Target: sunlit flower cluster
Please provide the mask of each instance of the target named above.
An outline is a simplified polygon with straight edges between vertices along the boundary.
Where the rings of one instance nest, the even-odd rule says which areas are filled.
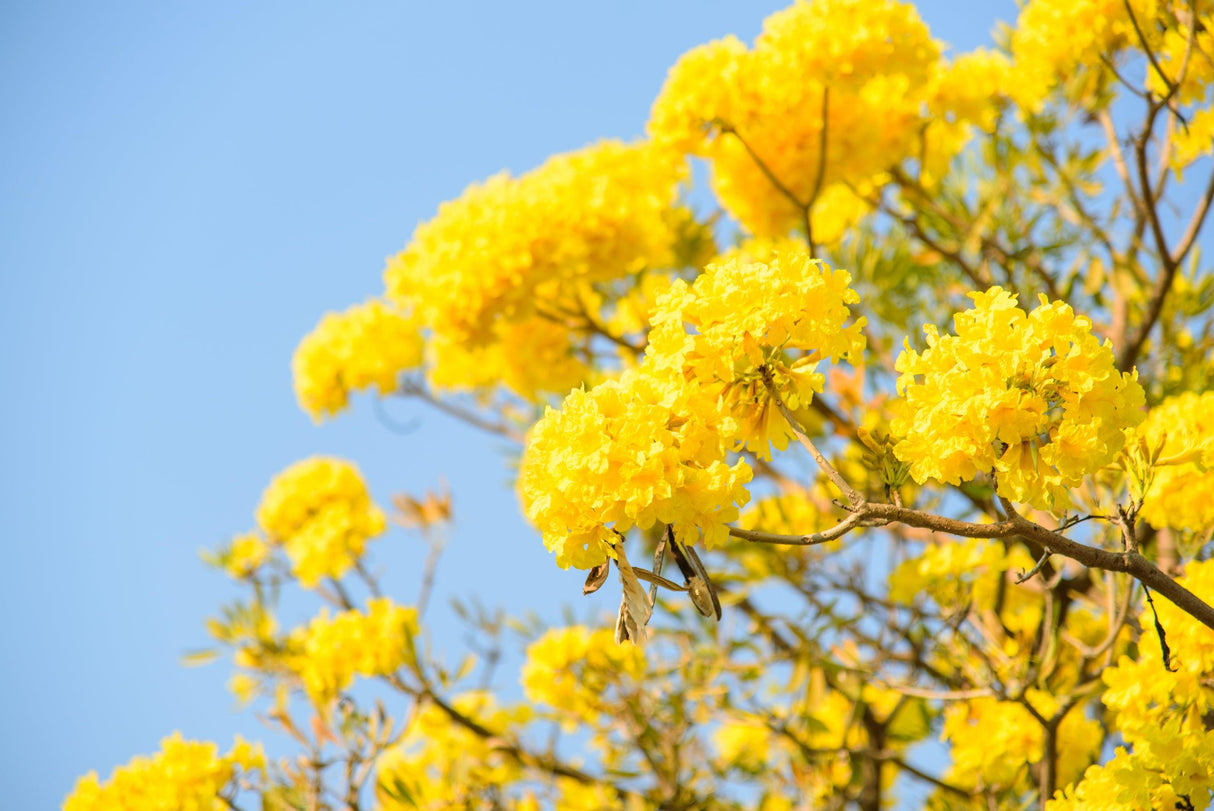
[[[842,184],[862,185],[913,151],[924,93],[941,50],[911,5],[885,0],[818,0],[798,3],[767,18],[752,49],[732,37],[702,45],[685,54],[671,70],[650,114],[649,131],[653,138],[711,160],[715,190],[727,209],[755,235],[780,235],[800,224],[800,207],[810,202],[816,190],[843,190]],[[777,190],[767,172],[780,180],[788,193]]]
[[[452,808],[487,809],[503,807],[487,800],[520,779],[522,770],[518,762],[500,751],[493,742],[471,732],[433,704],[425,704],[411,721],[400,743],[383,754],[377,765],[376,797],[380,811],[403,811],[408,808],[441,811]],[[525,707],[503,709],[497,706],[492,695],[474,690],[451,699],[451,707],[463,717],[500,736],[529,719],[530,711]]]
[[[729,466],[724,457],[737,426],[712,397],[706,396],[696,384],[664,380],[640,370],[628,370],[618,379],[608,380],[589,390],[579,389],[569,393],[558,410],[549,408],[529,433],[520,471],[519,487],[525,513],[540,532],[560,567],[590,568],[607,560],[620,535],[635,526],[645,529],[659,522],[673,525],[680,540],[694,544],[701,532],[708,547],[721,543],[727,535],[726,525],[738,517],[737,507],[749,498],[744,486],[752,472],[743,460]]]
[[[1052,811],[1068,811],[1072,809],[1206,807],[1214,798],[1214,734],[1206,720],[1214,709],[1214,636],[1207,627],[1166,600],[1155,598],[1155,605],[1170,651],[1167,663],[1147,605],[1141,605],[1142,632],[1136,657],[1123,656],[1103,674],[1107,688],[1102,697],[1126,746],[1118,748],[1112,761],[1086,770],[1082,781],[1062,792],[1047,806]],[[1214,561],[1190,562],[1179,582],[1208,603],[1214,600]],[[1191,805],[1177,805],[1181,796],[1187,796]]]
[[[178,732],[162,740],[160,751],[151,757],[135,757],[129,763],[114,770],[109,780],[102,783],[94,771],[80,778],[62,806],[63,811],[218,811],[232,807],[222,796],[234,794],[236,780],[240,774],[266,770],[266,760],[260,744],[252,745],[238,736],[232,749],[222,756],[215,743],[184,740]]]
[[[1210,23],[1214,18],[1214,4],[1207,0],[1200,0],[1191,4],[1183,0],[1156,0],[1156,17],[1146,21],[1143,31],[1153,50],[1154,64],[1148,64],[1146,87],[1158,97],[1166,97],[1175,86],[1177,102],[1188,104],[1208,99],[1214,78],[1214,32],[1210,28]]]
[[[928,545],[921,555],[903,561],[891,572],[889,597],[894,603],[911,604],[920,596],[926,596],[945,609],[973,606],[980,609],[992,609],[1001,598],[1032,614],[1012,623],[1017,626],[1028,624],[1035,626],[1041,615],[1040,600],[1022,590],[1012,594],[1001,595],[1000,585],[1009,570],[1029,571],[1035,562],[1021,547],[1008,551],[1001,542],[984,539],[951,539],[937,544]]]
[[[297,348],[292,361],[294,388],[300,407],[316,419],[334,415],[346,407],[351,392],[375,387],[382,397],[396,390],[398,376],[404,370],[416,367],[421,363],[422,339],[415,325],[383,301],[371,300],[338,313],[326,313],[314,330],[304,337]]]
[[[1010,60],[1002,52],[980,48],[960,55],[948,62],[942,60],[937,67],[927,97],[927,114],[922,125],[922,140],[914,157],[918,162],[918,181],[927,188],[946,175],[951,162],[968,143],[975,129],[985,132],[992,131],[1015,83]]]
[[[1044,731],[1040,723],[1022,703],[985,697],[951,703],[945,710],[942,738],[949,742],[952,762],[948,774],[949,782],[963,786],[1005,789],[1032,785],[1031,766],[1042,760]],[[1103,736],[1100,724],[1084,715],[1080,708],[1066,714],[1057,728],[1058,778],[1061,784],[1076,780],[1084,769],[1099,756]],[[1044,717],[1051,717],[1057,705],[1057,699],[1045,690],[1029,689],[1025,698]]]
[[[570,340],[570,330],[564,324],[542,318],[533,318],[519,322],[500,321],[493,326],[493,341],[481,346],[471,346],[443,333],[433,334],[427,343],[428,382],[437,390],[474,391],[491,389],[500,385],[530,400],[545,392],[566,392],[591,377],[590,365],[574,352]]]
[[[582,625],[551,629],[529,646],[521,673],[521,682],[527,698],[532,702],[554,708],[567,726],[572,727],[576,721],[591,722],[602,714],[612,712],[612,696],[608,689],[622,679],[638,681],[645,671],[644,649],[636,645],[616,645],[612,630],[604,628],[592,631]]]
[[[1092,99],[1113,77],[1107,67],[1125,48],[1137,45],[1138,39],[1124,0],[1032,0],[1022,7],[1012,39],[1016,81],[1011,89],[1019,102],[1030,109],[1038,109],[1049,92],[1065,82],[1067,95],[1073,101]],[[1144,33],[1152,28],[1154,0],[1134,0],[1130,5]]]
[[[369,677],[390,675],[407,661],[418,631],[416,609],[395,604],[388,598],[368,599],[366,612],[354,610],[340,612],[331,616],[326,608],[305,627],[292,634],[291,644],[299,653],[293,660],[293,668],[298,674],[308,695],[317,706],[323,706],[349,687],[355,675]]]
[[[1178,173],[1199,158],[1214,153],[1214,4],[1207,0],[1191,5],[1174,0],[1163,5],[1175,17],[1176,23],[1163,26],[1154,60],[1147,73],[1147,88],[1158,97],[1167,98],[1174,93],[1175,103],[1186,105],[1183,124],[1174,130],[1170,166]]]
[[[386,519],[383,513],[371,500],[363,479],[355,466],[343,460],[325,457],[312,457],[291,466],[276,476],[264,493],[257,511],[257,521],[272,543],[283,545],[292,565],[292,572],[305,587],[314,587],[324,576],[338,578],[351,568],[363,553],[367,541],[386,529]]]
[[[237,579],[249,576],[259,568],[270,556],[270,547],[258,532],[250,532],[236,536],[225,549],[221,551],[218,559],[221,565],[230,576]]]
[[[864,347],[863,318],[852,321],[851,308],[860,298],[849,286],[852,277],[844,271],[835,271],[801,251],[784,253],[766,262],[745,263],[734,257],[709,265],[691,286],[678,280],[657,303],[645,364],[650,368],[698,383],[726,404],[740,428],[746,447],[769,459],[771,446],[785,449],[792,431],[770,396],[773,386],[789,410],[805,409],[823,385],[823,376],[815,371],[817,362],[859,357]]]
[[[1151,410],[1137,432],[1152,451],[1160,449],[1160,454],[1154,470],[1152,483],[1143,500],[1141,516],[1155,527],[1200,530],[1214,525],[1214,392],[1199,394],[1189,392],[1167,400]]]
[[[1012,294],[998,287],[971,295],[976,307],[954,317],[956,336],[941,336],[932,325],[925,326],[928,348],[921,354],[907,348],[897,360],[899,390],[908,407],[891,425],[900,440],[894,451],[900,460],[910,463],[912,477],[921,484],[929,479],[955,484],[994,470],[1000,494],[1013,501],[1060,511],[1070,507],[1068,488],[1078,485],[1083,477],[1112,462],[1125,443],[1124,429],[1140,422],[1144,395],[1135,374],[1117,372],[1111,348],[1092,335],[1090,321],[1061,302],[1046,302],[1026,315]]]
[[[569,324],[588,325],[598,312],[583,313],[592,286],[651,269],[669,267],[677,258],[677,244],[686,229],[688,214],[678,203],[679,188],[688,171],[681,155],[645,142],[632,144],[604,141],[578,151],[555,156],[536,169],[515,178],[505,172],[468,188],[458,199],[442,204],[435,218],[418,226],[405,250],[390,260],[384,276],[389,299],[411,311],[441,351],[427,358],[436,380],[445,386],[474,388],[485,383],[486,375],[501,377],[496,364],[504,364],[521,378],[526,372],[517,352],[525,350],[525,363],[541,366],[555,363],[563,373],[513,381],[519,394],[532,397],[537,390],[560,391],[569,378],[581,371],[570,358],[576,348]],[[478,373],[473,385],[462,381],[466,370]],[[479,354],[484,348],[501,346],[501,354]]]

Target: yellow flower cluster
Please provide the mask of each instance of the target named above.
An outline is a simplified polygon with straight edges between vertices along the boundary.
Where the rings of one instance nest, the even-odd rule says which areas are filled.
[[[1206,107],[1193,113],[1188,122],[1188,126],[1179,130],[1174,136],[1172,157],[1170,163],[1171,167],[1179,174],[1181,170],[1200,158],[1214,151],[1214,107]],[[1214,87],[1213,81],[1210,87]]]
[[[605,713],[612,713],[608,688],[624,678],[639,682],[646,668],[643,649],[635,645],[616,645],[612,630],[604,628],[592,631],[583,625],[551,629],[529,646],[521,673],[522,686],[529,701],[538,704],[545,704],[559,711],[563,722],[571,732],[577,721],[590,723]]]
[[[292,563],[292,572],[303,586],[313,588],[324,576],[339,578],[354,565],[363,552],[367,540],[383,532],[386,527],[386,517],[372,501],[362,478],[355,465],[337,458],[313,457],[297,463],[278,474],[264,493],[257,511],[257,521],[272,543],[283,545]]]
[[[685,54],[673,67],[652,109],[648,129],[652,138],[711,160],[715,190],[727,209],[754,235],[783,235],[800,223],[801,210],[780,192],[755,160],[756,155],[802,206],[809,202],[815,190],[838,190],[846,184],[861,185],[914,151],[924,93],[941,51],[911,5],[885,0],[817,0],[798,3],[769,17],[751,49],[732,36],[700,46]]]
[[[980,48],[938,65],[927,93],[927,115],[922,124],[922,140],[915,155],[919,163],[918,181],[929,188],[946,174],[951,162],[967,144],[975,127],[984,132],[993,130],[1000,110],[1015,83],[1010,60],[1001,52]]]
[[[445,712],[428,703],[414,717],[400,743],[382,755],[377,764],[376,797],[380,811],[471,809],[501,808],[499,803],[486,801],[493,796],[500,798],[500,789],[516,783],[523,774],[516,760],[508,757],[489,740],[476,735],[456,723]],[[503,709],[496,706],[491,694],[475,691],[456,696],[450,703],[458,713],[500,736],[530,717],[528,708]]]
[[[1090,320],[1076,315],[1066,303],[1045,301],[1029,315],[1017,307],[1013,294],[997,287],[971,295],[976,307],[954,317],[956,336],[940,336],[932,324],[924,327],[929,347],[921,354],[907,348],[897,360],[898,386],[907,407],[892,423],[892,431],[900,437],[894,454],[911,465],[910,473],[919,484],[931,479],[956,484],[993,470],[1000,493],[1011,500],[1061,512],[1071,505],[1068,489],[1115,458],[1125,442],[1124,429],[1140,423],[1144,394],[1135,375],[1116,371],[1112,350],[1092,335]]]
[[[1105,809],[1207,807],[1214,798],[1214,734],[1206,720],[1214,709],[1214,635],[1201,623],[1164,599],[1155,599],[1160,622],[1166,630],[1172,670],[1165,668],[1159,639],[1154,630],[1149,607],[1141,605],[1143,628],[1136,660],[1123,655],[1116,666],[1103,672],[1107,689],[1102,697],[1127,748],[1119,747],[1110,763],[1089,767],[1082,781],[1059,795],[1046,807],[1052,811],[1070,811],[1074,809]],[[1214,561],[1190,562],[1180,582],[1207,603],[1214,599]],[[1180,795],[1187,795],[1192,805],[1178,805]]]
[[[790,488],[777,494],[756,500],[747,510],[743,511],[737,524],[740,528],[784,534],[807,534],[820,531],[834,523],[829,515],[825,515],[809,491]]]
[[[590,285],[619,279],[646,269],[669,267],[676,259],[676,247],[689,215],[678,204],[679,186],[688,174],[683,156],[646,142],[632,144],[604,141],[581,150],[552,157],[539,168],[515,178],[503,173],[468,188],[459,199],[443,204],[435,218],[418,226],[407,248],[389,261],[384,277],[389,298],[415,314],[444,352],[428,361],[455,367],[436,374],[444,383],[459,384],[471,365],[500,362],[523,376],[525,364],[537,365],[537,356],[563,365],[564,374],[537,382],[556,391],[571,372],[572,337],[567,329],[535,330],[546,319],[564,323],[566,314],[579,312]],[[506,352],[481,358],[477,350],[502,345]],[[525,388],[530,381],[518,380],[525,397],[536,393]],[[523,360],[512,353],[530,344]],[[471,387],[482,385],[486,372],[482,371]]]
[[[428,380],[434,388],[461,391],[489,390],[501,385],[526,398],[534,400],[539,392],[567,392],[591,376],[590,367],[572,351],[569,328],[562,324],[541,317],[515,323],[500,321],[493,328],[493,342],[474,348],[441,333],[433,335],[427,344]]]
[[[249,532],[237,536],[223,549],[219,553],[215,560],[233,579],[240,579],[253,575],[268,558],[270,554],[270,548],[258,532]]]
[[[946,117],[954,121],[975,123],[984,129],[991,128],[997,107],[992,102],[1006,92],[1014,80],[1011,63],[1007,56],[1001,52],[980,48],[959,56],[946,65],[942,65],[936,73],[929,102],[929,111],[936,115]]]
[[[293,660],[293,668],[298,674],[308,695],[318,707],[323,707],[350,686],[355,675],[367,677],[390,675],[406,662],[418,632],[417,609],[396,605],[388,598],[369,599],[366,611],[349,610],[330,616],[326,608],[304,628],[297,629],[291,636],[292,647],[300,652]]]
[[[178,732],[161,741],[161,750],[150,758],[138,757],[113,771],[109,781],[101,783],[95,771],[78,779],[71,794],[64,800],[63,811],[218,811],[232,807],[220,797],[220,793],[228,789],[239,772],[264,771],[266,764],[261,744],[251,745],[238,736],[231,751],[221,756],[215,743],[184,740]]]
[[[660,373],[672,373],[676,379],[698,382],[710,394],[721,397],[740,426],[741,438],[763,458],[770,458],[770,445],[782,451],[793,433],[772,401],[768,383],[775,385],[784,403],[793,411],[808,407],[814,393],[822,390],[823,376],[815,371],[817,361],[859,357],[864,348],[863,317],[849,324],[851,308],[860,298],[850,287],[851,276],[810,258],[803,250],[778,254],[768,261],[748,263],[732,257],[708,266],[692,285],[677,280],[657,304],[645,363]]]
[[[550,407],[529,432],[520,470],[519,489],[525,512],[562,568],[591,568],[607,560],[620,534],[635,526],[645,529],[658,522],[672,525],[681,541],[692,544],[701,531],[708,547],[724,542],[728,523],[737,519],[737,506],[749,498],[744,486],[751,477],[751,469],[741,460],[730,466],[723,459],[736,426],[731,418],[695,384],[661,379],[643,369],[628,371],[589,390],[579,389],[568,394],[558,411]]]
[[[382,397],[396,390],[399,373],[421,363],[422,339],[415,325],[383,301],[372,300],[339,313],[327,313],[314,330],[303,338],[296,350],[292,362],[295,393],[300,407],[317,420],[337,413],[346,408],[350,392],[375,387]]]
[[[969,606],[981,610],[990,610],[1001,603],[1006,615],[1004,619],[1010,631],[1035,629],[1041,617],[1041,600],[1027,590],[1001,589],[1001,583],[1009,570],[1029,571],[1035,563],[1023,548],[1016,547],[1009,551],[999,542],[982,539],[951,539],[941,543],[928,546],[920,556],[903,561],[890,573],[890,600],[896,603],[910,605],[921,595],[926,595],[942,608]]]
[[[945,710],[942,737],[949,742],[952,761],[947,779],[952,784],[969,787],[988,787],[996,790],[1025,789],[1033,783],[1029,768],[1043,758],[1043,727],[1021,703],[990,698],[977,698],[950,704]],[[1059,785],[1077,780],[1084,768],[1098,757],[1103,738],[1101,724],[1084,716],[1081,709],[1068,712],[1057,729],[1058,775]],[[1038,712],[1047,717],[1052,716],[1058,701],[1046,691],[1030,689],[1025,696]]]
[[[1170,17],[1176,20],[1176,24],[1163,26],[1148,34],[1159,70],[1148,64],[1146,87],[1158,97],[1167,96],[1171,85],[1177,86],[1176,100],[1183,104],[1206,100],[1214,80],[1214,32],[1209,27],[1214,18],[1214,3],[1204,0],[1193,4],[1197,19],[1190,16],[1189,4],[1183,0],[1169,2],[1165,0],[1158,16],[1164,19]]]
[[[1016,82],[1010,89],[1019,103],[1032,110],[1040,110],[1047,95],[1059,84],[1066,83],[1066,95],[1072,101],[1092,101],[1114,78],[1104,62],[1114,60],[1123,49],[1138,46],[1138,38],[1123,0],[1030,0],[1021,10],[1011,42],[1015,68]],[[1153,27],[1155,0],[1132,0],[1130,5],[1144,33]]]
[[[1199,394],[1190,392],[1166,400],[1150,411],[1137,433],[1152,450],[1162,448],[1151,485],[1144,497],[1141,516],[1155,527],[1200,530],[1214,526],[1214,392]]]

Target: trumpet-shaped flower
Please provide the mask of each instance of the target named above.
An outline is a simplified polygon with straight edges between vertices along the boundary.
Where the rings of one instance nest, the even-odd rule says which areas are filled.
[[[303,339],[296,350],[292,363],[295,392],[301,408],[317,420],[337,413],[346,407],[350,392],[375,387],[382,397],[396,390],[398,375],[404,370],[418,366],[421,360],[422,340],[415,325],[383,302],[373,300],[340,313],[327,313],[314,330]]]
[[[922,354],[908,348],[897,360],[898,387],[908,406],[891,426],[900,439],[894,453],[910,465],[912,478],[921,483],[931,479],[955,484],[994,470],[1001,495],[1044,509],[1064,510],[1071,505],[1068,489],[1115,459],[1125,442],[1124,429],[1141,422],[1144,394],[1135,374],[1117,372],[1111,347],[1091,335],[1091,323],[1062,302],[1046,302],[1027,315],[1008,291],[996,287],[972,295],[976,308],[954,316],[956,335],[940,336],[932,326],[925,327],[928,347]]]
[[[363,479],[354,465],[335,458],[313,457],[291,466],[275,477],[263,495],[257,514],[258,523],[272,543],[283,545],[292,563],[292,571],[304,587],[313,587],[325,576],[340,578],[363,554],[366,541],[382,533],[386,527],[386,519],[383,513],[371,500]]]
[[[630,370],[591,389],[571,391],[558,410],[549,408],[528,434],[518,483],[525,513],[540,532],[561,567],[591,568],[606,561],[620,535],[635,526],[645,529],[657,523],[672,524],[679,539],[691,544],[701,532],[709,547],[725,540],[726,524],[737,519],[737,507],[749,498],[744,486],[752,474],[743,460],[729,466],[725,460],[726,449],[737,429],[733,420],[694,383],[660,379],[644,370]]]

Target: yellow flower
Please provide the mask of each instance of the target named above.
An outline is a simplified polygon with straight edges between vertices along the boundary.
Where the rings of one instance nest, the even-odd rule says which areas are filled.
[[[246,577],[256,571],[268,558],[270,551],[269,547],[259,533],[251,532],[237,536],[233,539],[227,549],[220,553],[220,559],[226,572],[232,577],[238,579]]]
[[[1159,640],[1145,599],[1140,607],[1141,634],[1136,658],[1121,656],[1115,666],[1104,671],[1103,678],[1107,688],[1101,697],[1126,747],[1119,747],[1110,762],[1087,769],[1081,782],[1059,793],[1047,807],[1052,811],[1095,808],[1122,809],[1178,807],[1179,796],[1186,795],[1194,808],[1205,808],[1214,797],[1214,733],[1206,720],[1214,709],[1214,637],[1204,625],[1164,599],[1154,600],[1169,646],[1171,671],[1165,665]],[[1179,582],[1207,603],[1214,599],[1214,561],[1190,562]]]
[[[1201,394],[1187,393],[1168,399],[1150,411],[1138,432],[1151,450],[1162,447],[1160,459],[1153,472],[1153,480],[1143,500],[1141,515],[1155,527],[1200,530],[1214,526],[1214,391]]]
[[[231,752],[221,756],[215,743],[184,740],[178,732],[162,740],[160,751],[151,757],[135,757],[129,763],[114,770],[107,782],[101,783],[96,773],[92,771],[78,780],[72,792],[64,801],[63,811],[178,811],[185,809],[200,811],[219,811],[230,807],[220,796],[230,785],[238,767],[244,771],[265,770],[265,758],[260,745],[252,745],[238,736]]]
[[[754,235],[779,236],[800,225],[802,213],[773,183],[755,159],[756,155],[800,204],[808,203],[815,189],[844,200],[846,186],[861,187],[914,150],[920,123],[920,108],[940,49],[911,5],[884,0],[819,0],[798,3],[769,17],[751,49],[732,37],[697,47],[676,62],[652,108],[648,129],[655,140],[711,160],[714,188],[725,207]],[[835,203],[824,198],[818,201],[828,211]],[[815,235],[821,240],[819,223],[814,221]]]
[[[518,782],[522,775],[522,768],[491,741],[472,733],[434,705],[427,703],[414,715],[401,742],[383,754],[377,764],[376,796],[382,811],[417,809],[440,811],[455,808],[481,808],[500,807],[500,789]],[[456,711],[499,736],[505,736],[511,728],[528,720],[527,708],[499,708],[488,693],[474,691],[457,696],[450,702]]]
[[[680,246],[694,229],[690,213],[678,203],[680,186],[688,172],[683,156],[645,142],[632,144],[604,141],[575,152],[555,156],[536,169],[516,178],[504,173],[469,187],[458,199],[442,204],[436,217],[418,227],[405,250],[389,261],[384,278],[389,298],[414,314],[428,335],[431,384],[450,389],[485,389],[502,384],[532,400],[542,393],[564,393],[588,376],[582,357],[601,318],[594,288],[646,272],[670,267],[681,259]]]
[[[725,451],[737,428],[712,397],[705,396],[695,384],[661,380],[643,370],[630,370],[589,390],[577,389],[567,396],[558,411],[550,408],[529,432],[520,470],[519,489],[526,516],[540,531],[548,549],[555,552],[559,567],[590,568],[607,560],[620,534],[635,526],[645,529],[657,523],[672,524],[681,542],[692,544],[701,532],[708,547],[724,542],[728,523],[737,519],[737,506],[749,498],[743,485],[751,478],[750,468],[742,461],[727,465]]]
[[[1044,734],[1040,724],[1021,703],[990,698],[978,698],[952,703],[945,709],[942,738],[950,743],[952,762],[948,774],[948,781],[961,786],[984,786],[996,789],[1027,789],[1031,784],[1030,767],[1042,759]],[[1058,778],[1061,785],[1076,779],[1084,768],[1098,756],[1103,737],[1099,723],[1084,716],[1082,709],[1072,709],[1058,726],[1057,750],[1060,754]],[[1048,717],[1054,712],[1036,704],[1033,699],[1049,702],[1051,696],[1031,689],[1028,697],[1038,711]]]
[[[1032,0],[1022,7],[1012,38],[1012,49],[1016,81],[1009,87],[1019,102],[1030,110],[1039,111],[1049,93],[1060,84],[1064,84],[1067,99],[1089,103],[1097,100],[1115,78],[1105,62],[1112,61],[1127,47],[1137,47],[1138,40],[1124,0]],[[1155,0],[1133,0],[1131,6],[1144,32],[1153,28]]]
[[[645,671],[644,649],[635,645],[616,645],[612,629],[601,629],[592,631],[584,626],[551,629],[529,646],[521,673],[522,686],[529,701],[554,708],[570,732],[577,721],[592,722],[602,714],[611,715],[613,705],[608,690],[626,678],[637,683]]]
[[[314,330],[300,342],[292,361],[295,392],[301,408],[315,419],[336,414],[346,407],[350,392],[375,387],[382,397],[395,391],[400,372],[418,366],[421,360],[422,339],[415,325],[382,301],[372,300],[363,305],[352,307],[341,313],[327,313]]]
[[[679,280],[658,300],[644,365],[677,381],[696,381],[715,397],[721,397],[740,426],[741,439],[762,458],[770,458],[770,445],[783,451],[793,433],[770,397],[767,378],[776,386],[785,405],[795,412],[808,407],[814,393],[822,391],[823,376],[815,371],[817,361],[859,357],[864,347],[863,318],[847,323],[859,296],[849,287],[850,275],[808,257],[804,250],[784,251],[773,248],[769,261],[745,263],[737,254],[707,267],[691,286]]]
[[[911,465],[911,475],[919,484],[931,479],[956,484],[994,470],[1000,493],[1011,500],[1061,512],[1071,505],[1068,489],[1113,460],[1125,444],[1124,429],[1139,423],[1144,396],[1135,374],[1117,372],[1110,344],[1101,345],[1091,333],[1091,322],[1063,303],[1042,300],[1041,306],[1026,315],[1009,292],[997,287],[972,295],[976,308],[954,316],[956,336],[940,336],[931,325],[925,327],[928,347],[922,354],[907,348],[897,361],[899,392],[905,397],[906,409],[891,424],[900,439],[894,454]]]
[[[292,564],[293,573],[304,587],[313,588],[323,576],[339,578],[362,556],[366,541],[383,532],[386,527],[386,519],[383,513],[371,500],[361,476],[355,466],[342,460],[324,457],[312,457],[291,466],[276,476],[263,495],[257,514],[258,523],[273,543],[284,545]]]
[[[416,609],[397,605],[387,598],[368,599],[366,613],[354,610],[341,612],[331,617],[326,608],[304,629],[299,629],[293,636],[292,642],[299,648],[293,667],[299,675],[309,696],[318,707],[323,707],[349,687],[355,675],[367,677],[391,675],[408,660],[418,630]]]

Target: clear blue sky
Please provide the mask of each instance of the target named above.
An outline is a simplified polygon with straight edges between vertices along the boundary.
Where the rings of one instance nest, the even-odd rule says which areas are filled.
[[[559,571],[520,517],[495,445],[412,403],[388,403],[393,417],[423,419],[408,436],[387,431],[366,401],[341,418],[316,428],[294,405],[288,363],[295,344],[326,309],[339,309],[380,292],[383,257],[402,248],[416,224],[471,182],[504,168],[519,171],[600,137],[636,137],[668,67],[689,47],[727,33],[751,39],[778,2],[637,1],[616,3],[224,2],[5,3],[0,12],[0,381],[0,538],[5,550],[0,605],[0,803],[14,809],[56,808],[78,775],[95,768],[103,775],[174,731],[228,745],[234,733],[263,737],[251,712],[237,712],[225,687],[228,663],[185,670],[178,656],[207,642],[202,623],[233,590],[198,560],[198,551],[253,526],[253,509],[273,473],[313,452],[348,456],[361,466],[382,504],[395,491],[421,492],[446,475],[454,488],[458,520],[429,618],[439,650],[456,653],[461,635],[446,606],[449,596],[478,594],[484,602],[553,619],[580,595],[580,575]],[[995,18],[1014,19],[1013,1],[923,3],[932,34],[960,50],[987,43]],[[396,599],[412,601],[423,551],[417,540],[398,531],[372,548]]]

